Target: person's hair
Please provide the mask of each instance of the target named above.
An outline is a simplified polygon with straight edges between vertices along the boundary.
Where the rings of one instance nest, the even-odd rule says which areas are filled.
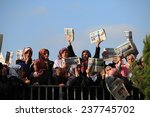
[[[30,51],[32,56],[33,52],[33,51],[31,47],[25,47],[23,50],[23,54],[24,54],[28,51]]]
[[[49,56],[49,50],[44,48],[42,48],[39,52],[39,58],[43,58],[41,57],[43,56],[45,52],[47,52]]]
[[[88,53],[88,57],[91,57],[91,54],[89,50],[83,50],[82,53],[81,57],[82,56],[83,59],[83,54],[84,52]]]
[[[143,57],[141,56],[138,61],[138,64],[141,65],[142,65],[143,60],[142,62]]]

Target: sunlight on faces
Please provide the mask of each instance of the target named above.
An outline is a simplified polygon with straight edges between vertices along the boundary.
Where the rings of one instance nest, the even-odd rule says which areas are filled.
[[[29,49],[28,51],[26,51],[24,55],[25,59],[30,58],[32,57],[32,53]]]
[[[67,51],[63,51],[61,55],[62,58],[64,59],[69,57],[69,52]]]
[[[134,62],[135,58],[135,56],[131,54],[131,56],[130,54],[127,58],[127,62],[130,64],[132,64]]]

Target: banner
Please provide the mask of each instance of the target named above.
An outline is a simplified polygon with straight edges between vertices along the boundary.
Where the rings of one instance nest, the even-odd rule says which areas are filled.
[[[90,33],[89,36],[90,34],[90,42],[92,43],[96,43],[106,40],[106,34],[104,29],[101,29]]]
[[[74,29],[72,28],[64,28],[65,36],[69,36],[69,38],[67,37],[65,38],[69,41],[70,39],[71,43],[74,39]]]

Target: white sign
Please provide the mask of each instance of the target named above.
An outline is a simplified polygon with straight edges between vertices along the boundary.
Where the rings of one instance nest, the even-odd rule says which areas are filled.
[[[23,54],[23,50],[17,50],[16,55],[16,60],[22,59]]]
[[[0,53],[0,62],[3,64],[5,64],[5,60],[1,52]]]
[[[106,40],[106,34],[104,29],[101,29],[90,33],[89,36],[90,34],[90,42],[92,43],[96,43]]]
[[[104,48],[102,55],[105,62],[106,61],[114,61],[116,59],[117,55],[115,51],[114,52],[114,48]]]
[[[125,100],[129,95],[130,97],[130,95],[124,85],[122,80],[119,78],[113,79],[115,78],[109,77],[107,78],[106,79],[106,84],[107,88],[109,91],[113,96],[116,100]]]
[[[126,57],[130,54],[132,54],[137,55],[138,53],[138,51],[134,43],[130,41],[126,41],[126,42],[120,45],[114,49],[117,54],[118,55],[122,55],[122,57]]]
[[[102,71],[104,64],[104,63],[103,59],[97,58],[89,58],[88,61],[88,69],[92,69],[92,72],[98,72]]]
[[[64,63],[70,66],[73,65],[79,65],[80,63],[80,58],[78,57],[69,57],[64,59]]]
[[[71,41],[71,43],[74,39],[74,29],[72,28],[64,28],[64,30],[67,41]]]

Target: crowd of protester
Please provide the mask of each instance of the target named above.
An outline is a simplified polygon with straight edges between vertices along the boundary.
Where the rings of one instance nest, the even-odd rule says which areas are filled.
[[[112,80],[117,77],[118,78],[122,79],[123,82],[130,95],[132,90],[135,90],[135,94],[133,94],[138,96],[139,92],[138,94],[139,89],[137,89],[131,79],[132,75],[132,72],[130,71],[130,67],[134,61],[137,61],[136,57],[137,56],[132,54],[128,55],[126,59],[123,59],[122,56],[118,55],[117,60],[110,63],[104,65],[104,69],[100,72],[96,72],[90,71],[92,70],[87,67],[88,65],[88,58],[92,56],[89,50],[82,50],[80,59],[81,63],[70,67],[63,62],[64,59],[70,57],[75,57],[77,56],[74,51],[72,45],[72,44],[69,40],[68,43],[68,47],[62,48],[58,53],[58,58],[54,61],[50,60],[49,57],[49,50],[45,48],[43,48],[39,51],[39,55],[38,59],[34,60],[32,58],[33,51],[31,47],[25,47],[23,50],[23,54],[22,59],[20,59],[16,60],[16,64],[10,67],[5,64],[0,63],[0,99],[22,99],[20,92],[22,92],[24,87],[28,87],[30,85],[56,85],[59,87],[84,87],[86,91],[86,87],[98,86],[105,87],[106,91],[107,94],[108,92],[105,81],[109,78],[112,78]],[[96,44],[95,54],[94,54],[93,58],[100,58],[100,46],[101,42],[100,42]],[[138,65],[144,67],[144,64],[141,57],[138,63]],[[100,94],[101,90],[101,89],[97,90]],[[140,99],[144,99],[144,95],[143,97]],[[130,100],[130,97],[126,98]],[[134,99],[139,99],[135,97]]]

